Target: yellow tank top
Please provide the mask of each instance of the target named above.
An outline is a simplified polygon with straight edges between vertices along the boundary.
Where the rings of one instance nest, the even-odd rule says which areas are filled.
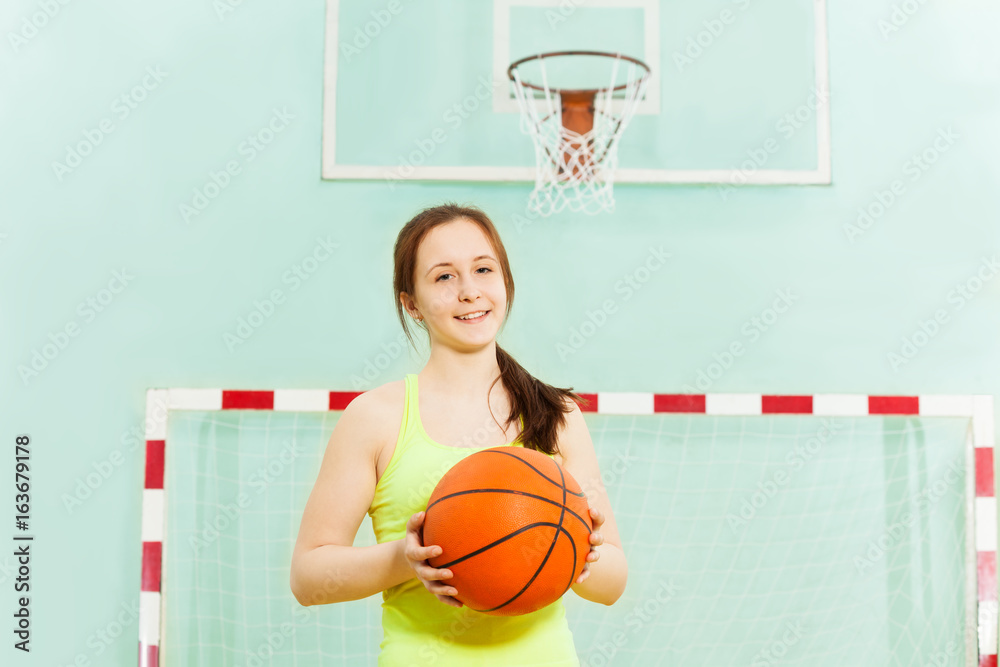
[[[383,634],[378,662],[381,667],[492,667],[529,666],[578,667],[579,663],[562,599],[532,613],[512,617],[494,616],[473,611],[466,606],[455,608],[441,602],[415,577],[383,591],[382,616]],[[425,510],[430,496],[441,477],[457,462],[472,453],[486,448],[457,448],[436,443],[428,437],[419,418],[417,374],[407,374],[405,378],[405,397],[403,418],[394,453],[377,485],[369,512],[378,543],[404,539],[406,521],[413,514]]]

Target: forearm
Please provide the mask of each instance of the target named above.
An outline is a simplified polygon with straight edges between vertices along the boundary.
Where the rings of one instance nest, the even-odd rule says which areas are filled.
[[[596,602],[610,606],[616,602],[624,591],[627,581],[628,569],[624,552],[614,544],[604,543],[596,548],[600,554],[599,560],[589,563],[589,574],[583,583],[574,583],[571,587],[576,594],[589,601]]]
[[[415,573],[405,559],[402,539],[364,547],[325,545],[311,550],[293,558],[290,583],[292,591],[298,601],[305,606],[327,604],[362,599],[378,593],[415,577]]]

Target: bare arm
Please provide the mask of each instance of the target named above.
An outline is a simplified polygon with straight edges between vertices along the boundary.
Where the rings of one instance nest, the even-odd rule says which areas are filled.
[[[305,506],[291,564],[290,587],[297,600],[305,606],[362,599],[404,582],[416,575],[404,555],[404,539],[365,547],[352,546],[358,530],[374,497],[379,430],[374,426],[386,417],[378,409],[378,397],[366,392],[353,400],[344,411],[329,440],[315,484]]]
[[[580,485],[586,496],[591,507],[596,509],[603,515],[604,521],[598,531],[603,537],[603,543],[596,547],[597,556],[589,565],[589,576],[581,583],[574,583],[570,588],[582,598],[607,605],[613,605],[623,593],[627,583],[628,567],[615,519],[607,493],[602,481],[598,462],[592,441],[581,410],[572,400],[573,411],[566,415],[566,425],[559,438],[559,447],[564,467]]]

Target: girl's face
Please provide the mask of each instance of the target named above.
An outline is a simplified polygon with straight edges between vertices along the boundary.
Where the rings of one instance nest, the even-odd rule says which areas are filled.
[[[488,239],[478,224],[462,218],[434,227],[422,240],[417,251],[413,298],[403,302],[412,316],[422,317],[433,343],[443,343],[457,349],[471,349],[481,347],[493,341],[502,323],[506,307],[506,290],[499,263]],[[459,317],[478,313],[474,319],[463,320]]]

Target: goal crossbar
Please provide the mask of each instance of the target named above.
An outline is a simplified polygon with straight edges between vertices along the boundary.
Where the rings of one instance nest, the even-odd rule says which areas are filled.
[[[650,415],[668,413],[732,416],[794,415],[857,417],[872,416],[969,417],[970,427],[966,445],[967,469],[976,471],[970,478],[966,494],[966,560],[971,576],[966,584],[966,664],[982,667],[997,667],[998,614],[996,564],[997,540],[997,515],[994,476],[994,412],[992,395],[928,395],[898,396],[851,394],[774,395],[745,393],[679,394],[644,392],[578,393],[584,401],[582,412],[609,415]],[[148,390],[146,398],[144,483],[142,492],[141,567],[138,663],[140,667],[159,667],[162,641],[163,602],[161,584],[165,515],[164,477],[168,415],[173,411],[271,410],[289,412],[341,411],[362,392],[305,389],[239,390],[175,388]]]

